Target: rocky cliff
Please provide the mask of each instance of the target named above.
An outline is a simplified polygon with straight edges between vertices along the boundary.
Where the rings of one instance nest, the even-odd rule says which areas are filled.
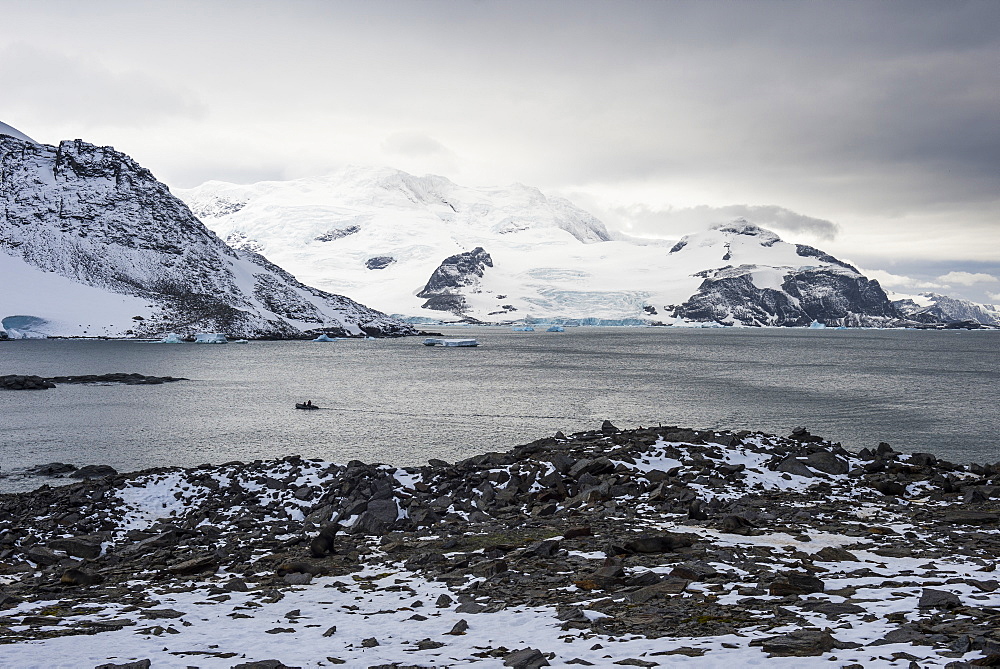
[[[829,326],[864,327],[878,327],[898,321],[901,317],[876,281],[870,280],[856,272],[835,268],[809,268],[787,272],[778,287],[759,287],[753,281],[754,265],[719,270],[706,278],[695,295],[674,310],[674,315],[690,320],[759,326],[807,326],[815,322]]]
[[[666,313],[691,321],[713,321],[728,325],[769,326],[807,326],[815,322],[834,327],[878,327],[900,324],[903,318],[877,282],[864,276],[853,266],[810,246],[787,243],[771,232],[741,220],[714,228],[706,233],[686,237],[671,249],[671,255],[689,255],[687,266],[706,265],[710,268],[691,274],[702,279],[696,291],[679,305],[665,307]]]
[[[254,253],[234,251],[208,229],[149,171],[121,152],[75,140],[51,146],[0,133],[0,263],[9,286],[0,297],[0,313],[5,329],[25,336],[154,335],[166,332],[220,331],[239,337],[293,337],[310,330],[331,330],[345,333],[406,334],[410,328],[350,299],[310,288]]]
[[[416,296],[428,299],[421,307],[428,309],[448,311],[458,314],[465,312],[468,307],[463,292],[476,292],[487,267],[493,267],[492,257],[481,247],[477,247],[471,251],[450,256],[444,260],[432,274],[426,285]]]

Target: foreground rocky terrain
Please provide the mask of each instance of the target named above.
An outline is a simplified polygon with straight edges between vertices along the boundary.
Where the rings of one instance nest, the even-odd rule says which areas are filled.
[[[9,666],[176,666],[183,667],[372,666],[698,666],[947,667],[1000,666],[1000,585],[995,568],[1000,549],[1000,465],[958,465],[922,453],[902,455],[886,444],[854,454],[798,428],[790,437],[658,427],[621,431],[607,421],[598,431],[552,437],[452,464],[438,460],[414,469],[356,462],[340,465],[292,456],[279,460],[145,471],[0,497],[0,655]],[[76,469],[53,462],[43,474]]]

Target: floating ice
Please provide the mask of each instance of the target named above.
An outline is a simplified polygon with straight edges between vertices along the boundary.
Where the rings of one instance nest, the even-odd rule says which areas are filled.
[[[228,341],[223,333],[197,333],[195,336],[195,343],[202,344],[223,344],[228,343]]]

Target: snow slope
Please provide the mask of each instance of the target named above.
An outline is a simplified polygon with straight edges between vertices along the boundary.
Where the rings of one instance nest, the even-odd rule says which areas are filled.
[[[255,253],[233,250],[202,225],[149,171],[110,147],[97,147],[75,139],[52,147],[0,133],[0,270],[5,289],[0,293],[0,319],[8,336],[95,336],[156,335],[168,332],[219,331],[242,337],[289,337],[320,329],[351,333],[401,334],[410,328],[351,300],[308,287]]]
[[[29,137],[6,123],[0,122],[0,135],[6,135],[27,142],[35,143],[35,141]]]
[[[686,238],[671,249],[670,242],[612,238],[599,220],[568,202],[520,185],[503,188],[467,188],[435,176],[416,177],[393,169],[349,168],[325,177],[241,185],[212,182],[178,193],[207,226],[238,248],[250,248],[289,268],[311,285],[350,294],[382,310],[411,317],[464,318],[490,322],[529,319],[669,320],[678,314],[694,320],[714,320],[752,324],[807,324],[818,317],[832,325],[880,325],[899,317],[874,281],[871,288],[856,269],[812,248],[786,243],[770,232],[740,220]],[[748,277],[760,294],[730,297],[760,301],[760,307],[744,314],[724,296],[717,310],[679,309],[722,271]],[[453,287],[428,285],[444,262],[468,264],[454,256],[478,255],[478,248],[491,259],[471,276],[456,276]],[[800,309],[803,282],[837,297],[839,308]],[[785,295],[777,301],[793,305],[779,313],[769,307],[773,292]],[[845,292],[872,292],[872,299],[862,304]],[[805,276],[802,271],[819,269],[826,274]],[[800,287],[782,285],[791,276]],[[860,280],[866,282],[859,290],[851,288]]]

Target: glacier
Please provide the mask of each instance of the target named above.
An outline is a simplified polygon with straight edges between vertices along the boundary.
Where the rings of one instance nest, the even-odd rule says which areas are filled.
[[[903,321],[876,281],[867,280],[856,268],[810,246],[785,242],[772,232],[741,219],[720,224],[675,242],[637,239],[610,233],[598,219],[567,201],[524,186],[469,188],[435,176],[416,177],[394,169],[350,167],[323,177],[245,185],[211,182],[178,193],[209,228],[238,247],[254,250],[323,289],[345,293],[413,323],[459,320],[478,324],[547,321],[563,323],[637,323],[716,322],[730,325],[807,326],[816,319],[830,326],[885,326]]]

